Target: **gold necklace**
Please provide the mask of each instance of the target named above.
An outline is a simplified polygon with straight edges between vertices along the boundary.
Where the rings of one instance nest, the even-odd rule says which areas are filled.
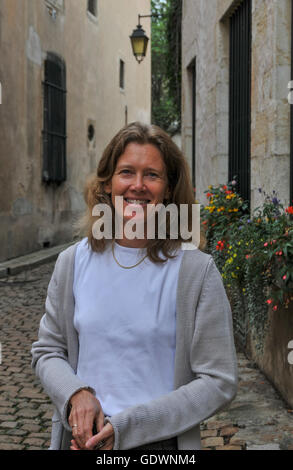
[[[113,257],[115,261],[120,267],[125,269],[129,269],[133,268],[137,266],[148,256],[147,254],[138,262],[134,265],[132,266],[124,266],[120,264],[115,256],[114,249],[114,243],[112,243],[112,251]]]

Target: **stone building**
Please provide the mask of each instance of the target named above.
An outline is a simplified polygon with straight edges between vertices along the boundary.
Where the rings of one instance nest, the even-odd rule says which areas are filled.
[[[73,232],[73,220],[84,209],[83,190],[86,177],[95,170],[103,149],[110,139],[125,123],[139,120],[150,123],[151,91],[150,48],[144,61],[139,65],[133,56],[129,37],[137,24],[138,14],[150,14],[150,0],[34,0],[0,0],[0,81],[1,85],[0,124],[0,217],[0,262],[8,259],[71,240]],[[146,20],[142,25],[150,38],[150,21]]]
[[[275,190],[283,203],[287,205],[293,198],[293,175],[292,128],[288,98],[292,63],[292,0],[183,0],[182,45],[182,83],[183,87],[182,110],[182,145],[192,167],[197,199],[203,204],[207,203],[204,193],[210,184],[218,185],[229,181],[237,174],[240,194],[249,201],[252,210],[263,203],[260,187],[270,195]]]

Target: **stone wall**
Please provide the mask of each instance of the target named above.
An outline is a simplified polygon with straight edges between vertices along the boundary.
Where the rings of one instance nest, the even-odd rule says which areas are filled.
[[[188,66],[196,58],[196,178],[197,198],[202,204],[206,201],[203,193],[210,184],[218,185],[226,182],[228,178],[229,70],[229,15],[240,1],[222,0],[205,1],[199,0],[183,0],[182,45],[182,147],[191,165],[192,134],[191,123],[192,110],[191,103],[191,84]],[[291,0],[252,0],[252,83],[251,106],[251,204],[252,210],[262,202],[258,188],[262,187],[268,194],[277,191],[282,202],[287,205],[289,201],[290,127],[290,107],[288,103],[288,83],[290,79],[291,55]]]
[[[188,67],[196,59],[196,196],[199,203],[206,204],[205,192],[210,184],[217,185],[225,183],[228,178],[228,135],[229,113],[229,16],[241,0],[193,0],[183,0],[182,47],[182,148],[191,166],[192,135],[191,77]],[[251,204],[252,210],[263,203],[262,194],[257,190],[261,188],[268,194],[277,191],[279,197],[285,205],[289,205],[290,143],[290,107],[288,101],[288,84],[290,80],[291,58],[291,0],[252,0],[252,54],[251,58],[252,72],[251,115]],[[288,363],[288,341],[293,340],[292,305],[291,311],[277,312],[270,312],[270,323],[263,356],[257,356],[254,341],[250,338],[247,351],[254,359],[280,392],[286,401],[293,407],[293,366]]]
[[[288,357],[290,352],[288,346],[289,342],[293,340],[293,304],[291,303],[287,309],[282,309],[276,312],[271,309],[268,310],[268,329],[264,343],[264,348],[261,354],[256,348],[256,340],[250,333],[247,343],[246,354],[254,360],[267,377],[274,385],[281,395],[291,408],[293,407],[293,366]]]
[[[54,245],[70,241],[73,235],[73,221],[84,207],[83,188],[87,176],[95,170],[104,148],[114,134],[128,121],[140,120],[150,123],[151,88],[150,49],[144,61],[139,65],[133,56],[129,36],[138,23],[138,14],[147,14],[150,10],[150,0],[98,0],[97,17],[87,12],[87,0],[0,0],[0,81],[2,85],[2,103],[0,109],[0,262],[41,249],[45,245]],[[67,180],[60,185],[42,183],[42,149],[44,61],[49,51],[60,55],[66,63],[67,91]],[[125,86],[122,90],[119,85],[119,73],[120,59],[125,62]],[[95,135],[92,143],[87,139],[89,123],[95,127]],[[150,38],[150,19],[146,18],[141,24]]]

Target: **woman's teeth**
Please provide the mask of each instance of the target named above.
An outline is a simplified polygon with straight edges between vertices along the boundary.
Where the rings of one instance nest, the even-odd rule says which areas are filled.
[[[125,200],[127,203],[134,204],[146,204],[150,201],[148,200],[138,200],[125,198]]]

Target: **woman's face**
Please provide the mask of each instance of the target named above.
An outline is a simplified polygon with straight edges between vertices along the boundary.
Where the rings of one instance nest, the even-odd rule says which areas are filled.
[[[157,147],[151,144],[147,144],[129,143],[126,147],[124,152],[119,158],[113,175],[110,183],[105,186],[106,192],[111,193],[112,202],[115,208],[120,212],[122,207],[115,207],[115,196],[123,196],[123,214],[119,214],[123,219],[124,223],[131,219],[137,213],[130,211],[132,207],[134,211],[139,207],[143,208],[144,214],[144,222],[147,218],[147,204],[154,204],[163,203],[163,200],[169,196],[167,176],[164,162],[160,152]],[[127,207],[128,215],[124,215]]]

